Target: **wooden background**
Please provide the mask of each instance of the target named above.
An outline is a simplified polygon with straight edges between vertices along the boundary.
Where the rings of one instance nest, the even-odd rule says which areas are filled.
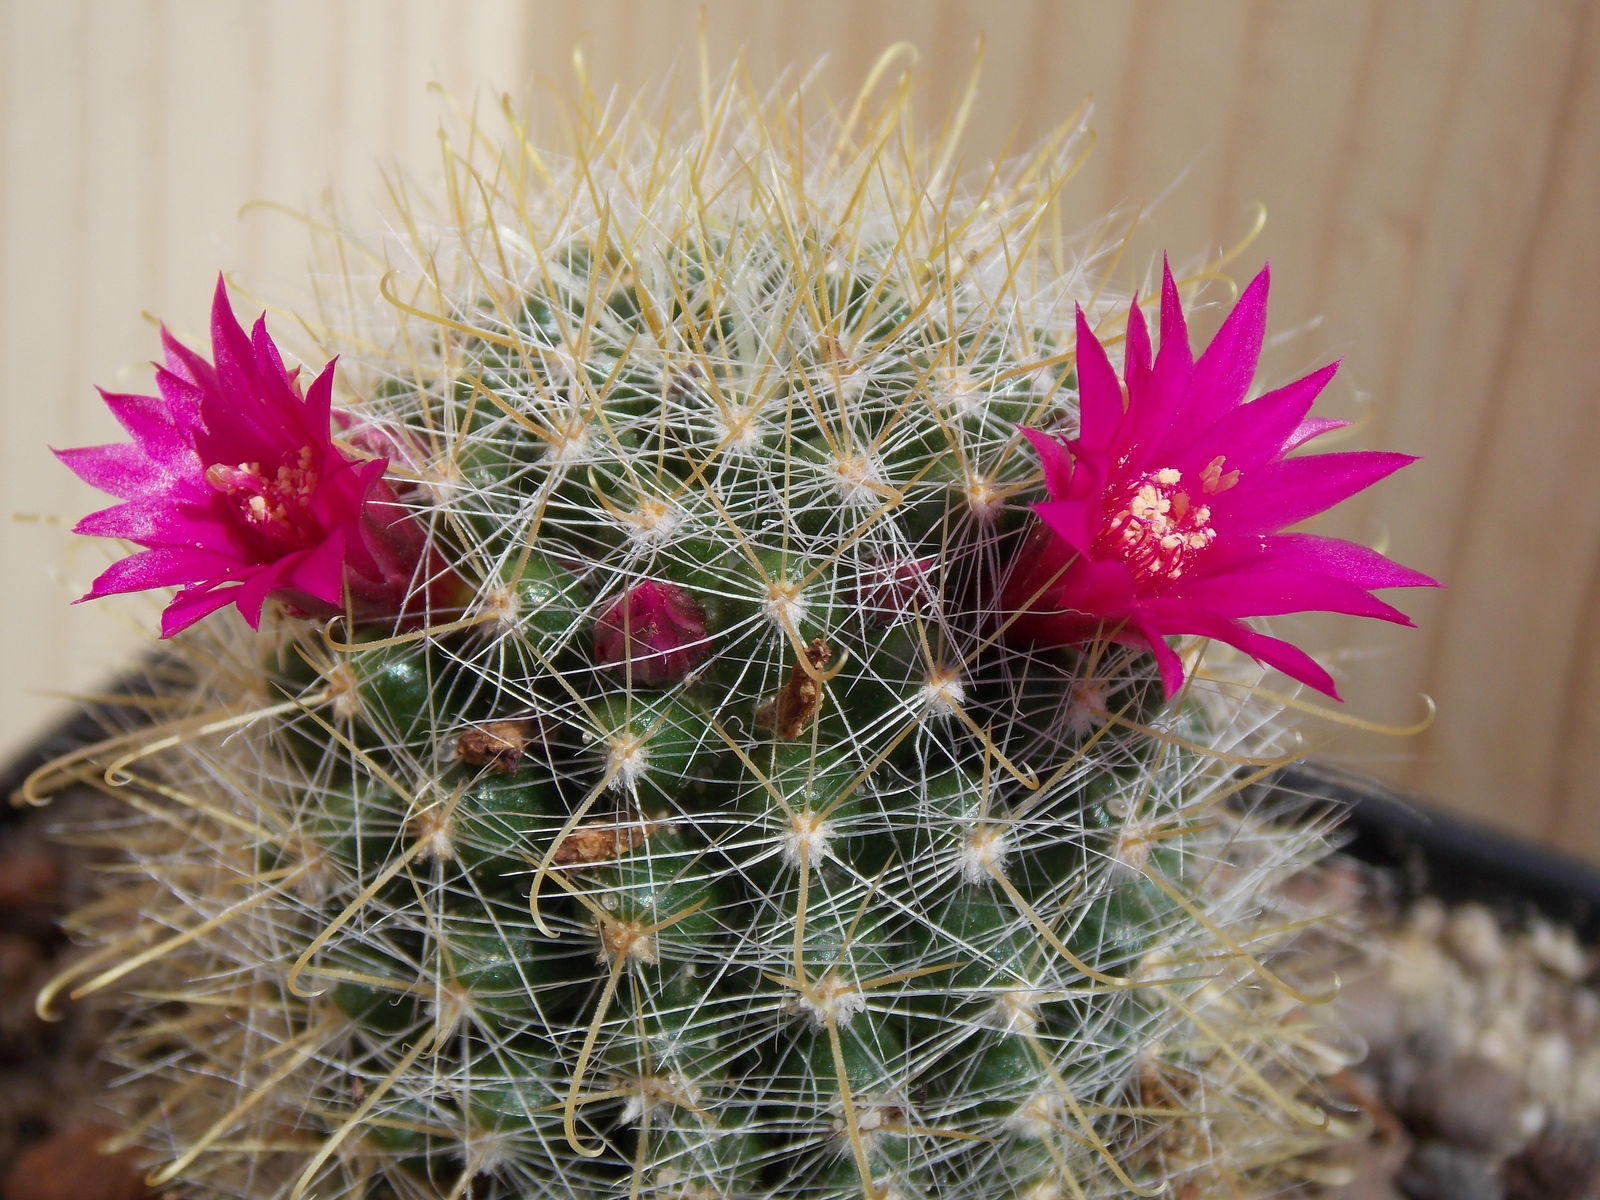
[[[1420,631],[1349,621],[1306,626],[1367,648],[1348,668],[1351,713],[1389,723],[1414,720],[1431,693],[1441,716],[1421,738],[1344,737],[1329,753],[1433,795],[1462,812],[1600,857],[1600,283],[1600,4],[1593,0],[1220,0],[1214,2],[811,0],[773,5],[710,0],[703,8],[713,62],[727,62],[741,44],[757,80],[828,54],[828,84],[849,91],[888,43],[914,42],[930,115],[961,87],[981,33],[987,62],[970,148],[973,160],[1044,132],[1092,95],[1100,147],[1070,193],[1071,215],[1086,220],[1112,205],[1150,203],[1142,249],[1188,256],[1237,240],[1264,203],[1269,223],[1238,272],[1270,256],[1275,275],[1271,332],[1299,332],[1270,351],[1262,379],[1280,381],[1339,354],[1347,363],[1322,412],[1367,416],[1363,444],[1420,452],[1426,459],[1344,509],[1326,530],[1384,542],[1396,556],[1451,583],[1447,593],[1396,595]],[[98,504],[44,449],[114,439],[91,383],[144,389],[157,342],[140,310],[158,313],[180,330],[202,330],[211,282],[220,266],[280,298],[304,295],[305,241],[297,225],[245,201],[309,205],[330,185],[357,211],[379,198],[379,166],[395,159],[427,171],[442,109],[428,81],[464,97],[520,87],[535,72],[568,83],[571,49],[583,45],[598,85],[625,87],[694,65],[696,5],[678,0],[495,3],[0,0],[0,515],[7,616],[0,749],[20,747],[77,690],[93,687],[142,644],[155,607],[126,599],[68,608],[108,557],[103,544],[74,545],[65,525]]]

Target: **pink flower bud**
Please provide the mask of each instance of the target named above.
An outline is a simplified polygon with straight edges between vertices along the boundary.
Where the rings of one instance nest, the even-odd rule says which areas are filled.
[[[859,577],[856,599],[857,604],[869,620],[879,624],[892,624],[909,616],[931,595],[929,575],[935,561],[931,558],[906,558],[880,558],[868,564]]]
[[[683,588],[667,581],[645,580],[628,589],[605,609],[595,626],[594,643],[597,662],[628,671],[633,683],[645,686],[665,686],[680,681],[704,660],[709,650],[703,607]]]

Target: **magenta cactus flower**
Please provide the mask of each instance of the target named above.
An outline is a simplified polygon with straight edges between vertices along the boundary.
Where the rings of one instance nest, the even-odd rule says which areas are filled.
[[[1196,635],[1221,641],[1337,700],[1337,690],[1329,674],[1296,645],[1252,630],[1244,618],[1327,610],[1411,625],[1405,614],[1370,594],[1376,588],[1437,586],[1436,581],[1355,543],[1283,530],[1372,485],[1414,459],[1401,453],[1363,452],[1291,456],[1291,451],[1344,422],[1307,418],[1311,404],[1338,368],[1336,362],[1250,402],[1243,402],[1255,372],[1265,326],[1269,272],[1262,268],[1197,362],[1191,356],[1187,327],[1170,270],[1164,269],[1159,353],[1153,353],[1138,303],[1130,307],[1122,384],[1080,310],[1076,321],[1081,424],[1075,439],[1024,429],[1041,461],[1049,499],[1032,506],[1040,522],[1027,538],[1004,584],[1003,603],[1013,615],[1010,636],[1039,643],[1076,644],[1099,638],[1152,651],[1169,698],[1183,683],[1182,662],[1165,640],[1170,635]]]
[[[666,686],[681,680],[707,657],[706,612],[686,589],[670,582],[647,579],[632,586],[607,607],[594,626],[594,658],[603,665],[627,670],[634,684],[651,687]]]
[[[269,596],[305,616],[327,616],[346,611],[363,618],[396,617],[419,592],[419,567],[427,553],[425,534],[385,481],[388,458],[354,458],[333,442],[330,412],[334,360],[302,391],[298,369],[287,369],[261,317],[248,337],[234,315],[220,275],[212,309],[213,362],[188,349],[163,328],[165,365],[156,367],[157,396],[100,393],[133,442],[55,451],[81,479],[123,501],[80,520],[75,533],[122,538],[145,547],[102,572],[80,601],[112,594],[178,585],[180,589],[163,613],[161,637],[170,636],[232,602],[254,628]]]

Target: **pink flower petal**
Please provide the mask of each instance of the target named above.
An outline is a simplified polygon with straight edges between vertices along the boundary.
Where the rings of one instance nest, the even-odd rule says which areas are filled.
[[[1094,636],[1112,636],[1127,623],[1135,602],[1131,574],[1124,563],[1112,560],[1093,561],[1078,557],[1047,556],[1032,560],[1020,574],[1008,583],[1005,592],[1009,607],[1027,607],[1027,624],[1038,639],[1068,644]]]
[[[1319,574],[1343,577],[1365,589],[1378,589],[1402,587],[1438,587],[1438,582],[1426,574],[1404,566],[1367,547],[1347,541],[1318,535],[1300,533],[1277,535],[1265,538],[1266,552],[1272,560],[1288,568]]]
[[[251,572],[241,580],[241,586],[232,593],[233,600],[241,614],[252,629],[259,628],[262,612],[267,599],[285,587],[295,564],[303,554],[296,553],[263,566]]]
[[[1170,606],[1198,605],[1221,615],[1231,617],[1268,616],[1311,611],[1331,612],[1380,619],[1410,626],[1412,622],[1399,610],[1373,596],[1362,585],[1336,576],[1310,573],[1293,565],[1270,560],[1231,572],[1210,573],[1188,580],[1157,608],[1155,602],[1146,607],[1151,611],[1164,611]]]
[[[1150,340],[1147,325],[1136,294],[1131,301],[1128,318],[1125,350],[1124,383],[1128,395],[1138,394],[1148,386],[1152,365]]]
[[[1185,634],[1204,637],[1231,645],[1256,660],[1334,699],[1339,699],[1332,677],[1307,654],[1286,641],[1258,633],[1238,619],[1221,616],[1197,607],[1184,607],[1180,624],[1156,623],[1169,634]]]
[[[1241,295],[1237,303],[1195,366],[1192,378],[1191,406],[1185,417],[1196,426],[1203,427],[1230,411],[1243,399],[1253,379],[1264,335],[1270,274],[1269,266],[1264,266]]]
[[[1080,444],[1089,452],[1109,446],[1123,415],[1121,388],[1116,374],[1103,347],[1091,330],[1080,307],[1076,314],[1077,341],[1076,346],[1076,361],[1080,394]]]
[[[213,351],[213,367],[222,390],[249,393],[253,382],[254,350],[248,338],[233,312],[223,277],[219,274],[213,298],[211,328]]]
[[[1151,449],[1162,442],[1189,398],[1193,368],[1187,327],[1170,267],[1164,258],[1160,321],[1160,342],[1146,392],[1139,397],[1136,404],[1130,395],[1124,429],[1114,448],[1117,454],[1129,453],[1141,458],[1140,448]]]
[[[120,499],[130,499],[169,479],[168,474],[149,460],[137,446],[125,442],[110,445],[52,450],[56,457],[85,482]]]
[[[1337,361],[1287,386],[1265,394],[1253,401],[1239,405],[1219,418],[1203,433],[1168,451],[1174,464],[1184,469],[1197,471],[1218,457],[1224,458],[1227,467],[1248,474],[1281,455],[1283,446],[1303,421],[1305,414],[1339,367]]]
[[[88,536],[114,537],[152,546],[199,547],[238,554],[244,548],[231,521],[219,524],[217,512],[183,503],[183,492],[173,488],[171,504],[165,504],[146,495],[122,504],[86,515],[74,527],[73,532]]]
[[[1034,505],[1034,510],[1047,527],[1057,534],[1068,547],[1080,554],[1089,554],[1092,550],[1100,517],[1099,497],[1095,496],[1092,504],[1072,499],[1050,500]]]
[[[302,406],[304,423],[312,430],[327,430],[330,426],[332,402],[332,387],[337,361],[337,357],[327,363],[308,388]],[[387,457],[381,461],[387,465]]]
[[[209,614],[233,602],[238,588],[208,590],[190,587],[179,592],[162,612],[161,637],[165,639],[174,636]]]
[[[1069,490],[1073,470],[1073,460],[1068,448],[1055,437],[1036,429],[1024,428],[1021,431],[1039,455],[1047,492],[1053,496],[1063,495]]]
[[[1130,624],[1130,633],[1136,635],[1125,639],[1131,644],[1142,645],[1154,654],[1162,680],[1165,698],[1169,700],[1181,689],[1184,679],[1184,672],[1181,658],[1168,644],[1160,631],[1147,621],[1136,618]]]
[[[594,659],[603,666],[619,670],[635,684],[654,688],[681,682],[704,660],[710,649],[704,608],[687,589],[667,581],[646,578],[606,604],[593,629]]]
[[[192,387],[197,397],[217,387],[215,371],[210,362],[181,343],[163,325],[161,333],[165,362],[165,371],[176,379]],[[158,367],[158,378],[162,369]]]
[[[336,609],[342,609],[344,605],[344,591],[345,569],[348,559],[348,530],[342,528],[333,530],[324,542],[292,560],[292,570],[281,577],[284,585],[319,600]]]
[[[1308,418],[1295,430],[1285,442],[1282,449],[1285,454],[1313,439],[1331,431],[1346,427],[1351,423],[1343,420],[1312,418]]]
[[[174,425],[191,442],[204,431],[204,423],[200,413],[209,393],[206,386],[163,367],[156,367],[155,380],[161,401],[172,415]]]
[[[1255,632],[1240,621],[1231,621],[1215,631],[1197,630],[1193,631],[1230,644],[1260,662],[1337,701],[1341,699],[1331,676],[1307,654],[1289,642]]]
[[[175,468],[187,463],[193,456],[193,449],[184,429],[178,427],[170,406],[154,397],[113,393],[99,389],[101,397],[113,415],[151,461]]]
[[[114,563],[98,576],[79,602],[108,595],[176,585],[192,581],[198,571],[224,569],[233,564],[226,557],[188,547],[159,547],[138,552]]]
[[[1158,375],[1180,376],[1187,385],[1193,366],[1187,325],[1169,262],[1164,255],[1160,319],[1160,342],[1155,369]]]
[[[1322,512],[1416,460],[1414,456],[1388,452],[1366,451],[1292,457],[1260,469],[1241,481],[1241,485],[1215,498],[1212,504],[1217,526],[1235,534],[1270,533]]]

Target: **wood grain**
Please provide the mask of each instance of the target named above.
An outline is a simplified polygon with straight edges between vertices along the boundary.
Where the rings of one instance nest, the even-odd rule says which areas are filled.
[[[1425,460],[1346,507],[1322,530],[1386,543],[1397,556],[1450,582],[1448,592],[1401,597],[1418,631],[1317,619],[1285,623],[1310,638],[1365,647],[1343,661],[1351,712],[1403,723],[1432,695],[1442,715],[1421,739],[1345,738],[1333,751],[1482,818],[1600,857],[1600,495],[1589,472],[1600,457],[1600,4],[1595,0],[1341,0],[1176,2],[823,0],[804,5],[713,0],[703,7],[710,60],[727,64],[741,48],[752,79],[777,85],[827,54],[822,80],[846,92],[889,43],[914,42],[930,124],[961,88],[981,34],[986,68],[967,161],[1022,147],[1093,96],[1098,150],[1063,202],[1069,226],[1121,205],[1141,217],[1125,279],[1132,283],[1165,247],[1186,258],[1237,241],[1264,204],[1269,223],[1237,271],[1270,257],[1276,282],[1264,382],[1344,357],[1326,412],[1359,420],[1354,443],[1407,449]],[[434,4],[418,2],[0,0],[0,363],[4,364],[0,553],[12,590],[0,746],[19,748],[73,692],[92,688],[144,640],[156,605],[136,598],[70,608],[109,551],[65,532],[97,499],[52,462],[45,448],[116,438],[91,386],[141,387],[156,338],[139,312],[158,313],[182,333],[200,330],[217,268],[281,300],[308,294],[304,231],[257,200],[303,209],[331,187],[351,213],[377,206],[388,162],[426,176],[437,156],[438,84],[470,106],[536,77],[567,87],[577,47],[599,92],[653,89],[670,69],[693,75],[699,7],[688,0]]]

